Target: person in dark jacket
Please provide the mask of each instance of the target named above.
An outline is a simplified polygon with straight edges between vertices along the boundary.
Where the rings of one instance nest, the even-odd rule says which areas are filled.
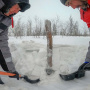
[[[16,74],[16,75],[11,78],[17,78],[19,81],[19,74],[16,70],[14,64],[13,64],[11,55],[10,50],[8,46],[8,28],[11,24],[11,17],[18,13],[19,11],[23,12],[30,8],[29,0],[0,0],[0,64],[4,71],[9,72]],[[0,80],[0,84],[4,84],[1,79]]]
[[[73,9],[80,8],[80,13],[81,19],[85,22],[86,22],[87,25],[90,31],[90,0],[60,0],[62,4],[68,7],[71,6]],[[88,50],[85,61],[79,68],[79,70],[90,70],[90,47],[89,45]],[[89,41],[89,43],[90,43],[90,42]]]

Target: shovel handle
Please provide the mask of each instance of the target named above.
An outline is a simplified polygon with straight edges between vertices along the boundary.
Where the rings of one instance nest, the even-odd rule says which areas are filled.
[[[29,76],[23,76],[19,75],[20,78],[24,78],[24,80],[32,84],[37,83],[41,80],[40,79],[32,80],[27,77]],[[13,76],[17,75],[15,74],[6,72],[0,71],[0,75]]]
[[[6,72],[0,71],[0,75],[12,76],[15,76],[16,74]],[[18,76],[21,77],[21,75]]]

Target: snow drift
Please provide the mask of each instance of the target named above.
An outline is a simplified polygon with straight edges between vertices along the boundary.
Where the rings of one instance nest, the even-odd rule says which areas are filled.
[[[23,75],[27,75],[29,78],[33,79],[40,78],[41,82],[37,84],[33,85],[30,84],[22,80],[17,81],[16,79],[12,79],[5,76],[2,76],[2,79],[5,83],[5,85],[0,85],[0,89],[3,90],[31,90],[29,89],[38,90],[47,90],[51,89],[56,90],[89,90],[90,88],[90,83],[89,85],[90,79],[89,77],[90,73],[88,72],[86,72],[86,76],[82,78],[78,79],[74,79],[73,81],[63,81],[59,76],[60,72],[62,74],[69,74],[76,71],[80,65],[84,62],[89,43],[90,38],[88,37],[60,37],[58,36],[53,38],[53,67],[52,67],[54,71],[56,72],[49,76],[47,75],[45,70],[47,66],[47,51],[46,38],[40,37],[41,38],[26,37],[18,38],[10,37],[9,42],[10,50],[12,54],[13,61],[18,72]]]

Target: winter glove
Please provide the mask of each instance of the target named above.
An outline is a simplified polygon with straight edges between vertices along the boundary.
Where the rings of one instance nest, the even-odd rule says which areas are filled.
[[[90,63],[89,62],[85,62],[79,67],[78,71],[86,70],[90,70]]]
[[[15,76],[8,76],[11,78],[17,78],[18,81],[19,79],[19,73],[16,71],[11,73],[16,74]]]

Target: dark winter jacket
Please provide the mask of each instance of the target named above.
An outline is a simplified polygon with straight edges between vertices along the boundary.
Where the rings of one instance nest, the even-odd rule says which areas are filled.
[[[87,7],[87,11],[83,11],[81,8],[80,11],[81,18],[85,23],[86,21],[86,23],[89,29],[90,27],[90,6],[88,9]],[[88,0],[88,4],[90,5],[90,0]]]
[[[8,46],[8,28],[11,24],[11,18],[6,16],[2,13],[3,8],[6,9],[4,8],[9,9],[7,7],[11,8],[15,3],[19,3],[20,3],[21,6],[20,5],[21,9],[22,12],[29,8],[30,8],[29,0],[12,0],[10,1],[14,3],[6,2],[11,0],[0,0],[0,63],[2,67],[5,71],[9,71],[12,72],[16,71],[14,65],[12,61],[12,59],[9,47]],[[6,5],[8,4],[6,3],[9,3],[10,7]],[[24,2],[22,3],[19,2]]]

